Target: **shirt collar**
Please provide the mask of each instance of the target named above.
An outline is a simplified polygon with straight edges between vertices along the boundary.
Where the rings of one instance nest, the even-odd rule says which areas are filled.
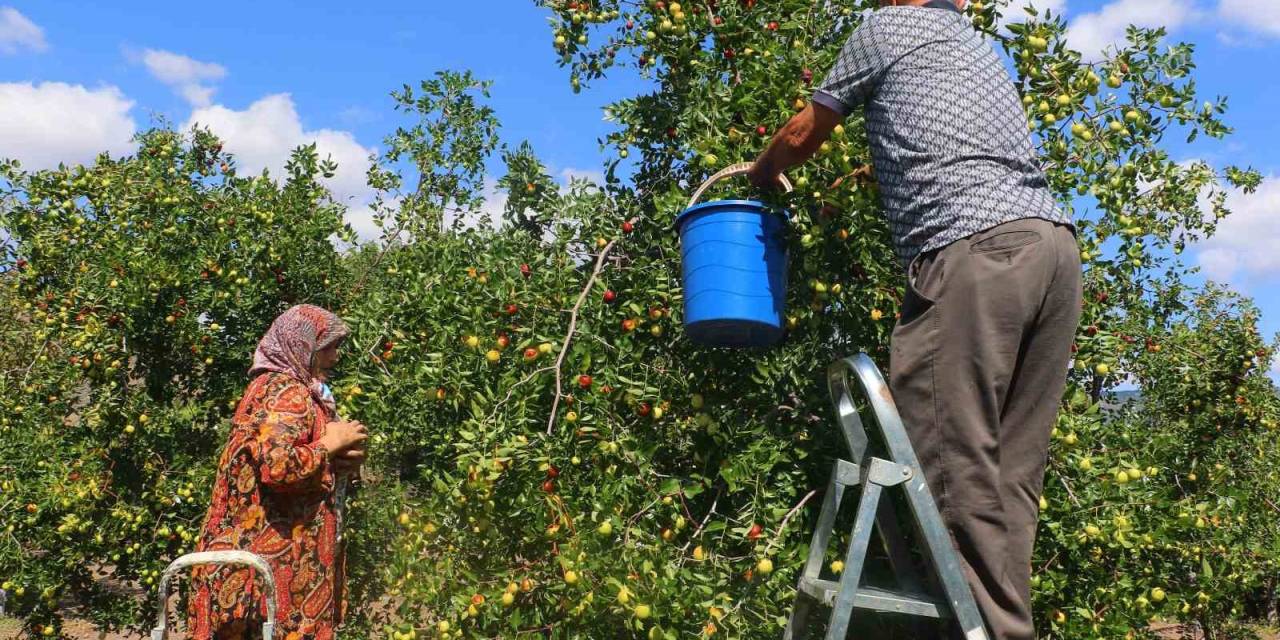
[[[948,9],[960,14],[960,10],[952,0],[931,0],[931,1],[922,6],[929,8]]]

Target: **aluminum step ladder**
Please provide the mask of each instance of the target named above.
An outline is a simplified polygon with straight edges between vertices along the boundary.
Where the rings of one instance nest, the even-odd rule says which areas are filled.
[[[832,608],[825,640],[845,640],[854,612],[891,613],[922,619],[949,619],[958,624],[966,640],[990,639],[971,591],[962,573],[959,556],[951,541],[886,382],[870,357],[863,353],[837,361],[828,368],[828,384],[837,419],[850,454],[850,460],[838,459],[834,465],[804,570],[798,580],[796,600],[783,640],[801,640],[806,637],[811,609],[817,602]],[[837,581],[825,580],[820,577],[844,491],[860,484],[862,488],[842,572]],[[900,590],[889,590],[860,585],[873,530],[878,530]],[[914,530],[931,574],[926,576],[927,588],[914,564],[893,504],[894,499],[904,502],[914,521]],[[867,434],[851,393],[851,381],[857,384],[869,404],[885,449],[884,458],[871,455]],[[929,594],[940,591],[942,598]]]
[[[276,623],[277,608],[276,583],[268,563],[262,557],[248,551],[236,550],[224,550],[189,553],[178,558],[171,562],[162,574],[158,590],[157,625],[151,632],[150,640],[168,640],[168,604],[170,592],[170,585],[177,572],[197,565],[237,565],[250,567],[261,579],[264,586],[266,605],[266,619],[262,626],[262,640],[273,640]]]

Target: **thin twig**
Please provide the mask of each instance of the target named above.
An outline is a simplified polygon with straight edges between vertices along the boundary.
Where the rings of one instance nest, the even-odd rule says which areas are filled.
[[[49,345],[49,340],[46,340],[41,346],[35,356],[34,355],[31,362],[25,369],[22,376],[23,383],[25,383],[30,372],[41,355],[43,355],[44,351]]]
[[[552,367],[548,366],[533,371],[517,382],[511,385],[506,396],[501,400],[495,404],[490,414],[486,417],[485,422],[492,420],[497,413],[500,407],[510,400],[516,388],[526,383],[542,373],[552,370]]]
[[[1080,502],[1079,502],[1071,488],[1064,477],[1058,476],[1061,482],[1066,490],[1071,501],[1078,507],[1080,506]]]
[[[571,312],[570,324],[560,350],[555,366],[556,380],[555,393],[546,431],[547,436],[552,434],[563,389],[562,370],[563,362],[569,352],[570,344],[575,332],[581,307],[586,299],[603,267],[605,259],[619,239],[615,238],[606,245],[599,253],[592,273],[581,292]],[[639,218],[633,218],[627,222],[633,224],[637,222]]]
[[[717,493],[713,500],[712,504],[706,515],[690,535],[690,539],[682,548],[682,554],[697,537],[711,517],[715,512],[721,492],[718,488]]]
[[[1274,510],[1278,513],[1280,513],[1280,506],[1278,506],[1268,498],[1263,495],[1263,500]]]
[[[368,278],[380,264],[386,254],[404,231],[404,225],[402,224],[397,226],[393,235],[386,239],[386,241],[371,265],[361,274],[361,278],[353,287],[350,293],[353,296],[361,290]]]
[[[643,515],[660,502],[660,498],[655,498],[651,503],[638,512],[632,515],[628,520],[625,527],[623,543],[624,545],[629,543],[630,534],[633,524]]]
[[[768,555],[769,551],[778,543],[790,519],[803,508],[803,507],[818,491],[816,488],[808,492],[801,501],[797,504],[785,515],[773,537],[765,550],[765,555]]]

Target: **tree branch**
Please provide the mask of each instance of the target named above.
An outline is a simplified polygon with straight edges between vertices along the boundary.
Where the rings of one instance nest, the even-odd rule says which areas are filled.
[[[768,555],[769,551],[777,544],[790,519],[804,507],[804,506],[818,491],[816,488],[808,492],[801,501],[792,508],[784,517],[774,535],[767,546],[764,555]]]
[[[551,436],[555,424],[558,408],[563,391],[562,367],[564,360],[568,355],[571,342],[576,330],[579,314],[582,306],[590,292],[603,267],[606,258],[619,239],[615,238],[606,245],[599,253],[592,273],[588,279],[571,311],[570,324],[555,364],[556,381],[554,398],[548,421],[546,434]],[[639,218],[632,218],[628,222],[634,224]]]

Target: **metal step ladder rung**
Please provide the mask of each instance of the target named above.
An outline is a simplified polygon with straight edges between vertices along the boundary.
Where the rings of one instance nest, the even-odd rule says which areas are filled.
[[[898,592],[872,587],[863,586],[858,588],[854,601],[854,609],[906,614],[919,617],[944,618],[949,616],[949,609],[942,603],[929,595]],[[800,591],[828,606],[834,604],[841,585],[837,582],[828,580],[801,578]]]

